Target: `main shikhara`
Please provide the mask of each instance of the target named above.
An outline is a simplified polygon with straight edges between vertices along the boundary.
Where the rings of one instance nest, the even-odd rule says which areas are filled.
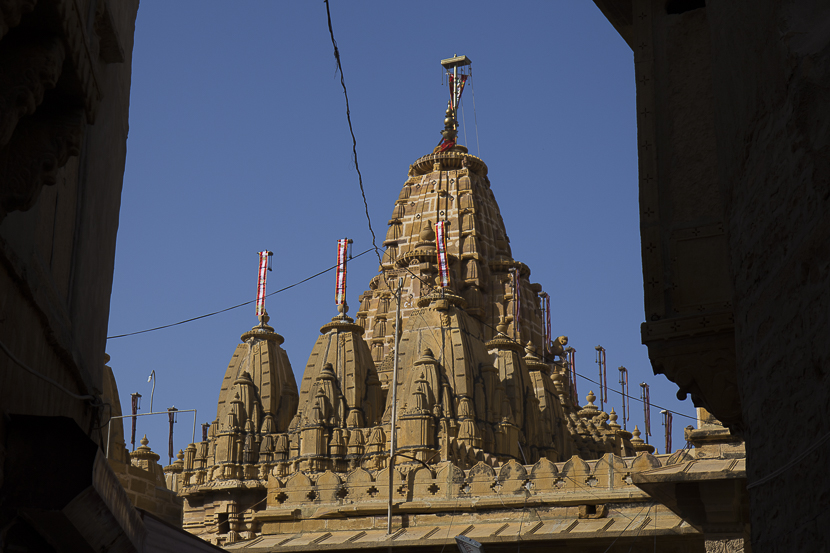
[[[634,477],[662,467],[681,468],[692,459],[686,452],[653,457],[654,448],[617,423],[617,413],[600,411],[589,392],[587,405],[578,405],[565,336],[550,340],[548,296],[531,279],[530,267],[512,257],[510,243],[488,175],[487,165],[456,142],[456,112],[461,90],[453,87],[441,143],[412,164],[390,217],[379,272],[361,295],[354,319],[343,297],[338,269],[338,314],[321,327],[298,388],[282,340],[262,311],[259,324],[243,334],[222,381],[216,416],[205,441],[189,445],[172,474],[174,487],[185,499],[184,528],[215,543],[263,552],[279,546],[301,549],[442,545],[457,534],[487,541],[524,540],[541,545],[550,539],[574,539],[608,531],[628,539],[645,533],[671,536],[679,551],[696,540],[697,531],[634,484]],[[466,82],[457,73],[470,62],[463,56],[444,61],[456,84]],[[397,450],[389,478],[393,409],[397,409]],[[395,532],[388,536],[386,512],[391,481]],[[338,265],[345,262],[345,242],[338,245]],[[396,337],[398,378],[392,381]],[[395,323],[399,280],[401,319]],[[399,402],[392,403],[392,386],[396,386]],[[536,510],[532,517],[523,514],[530,504]]]

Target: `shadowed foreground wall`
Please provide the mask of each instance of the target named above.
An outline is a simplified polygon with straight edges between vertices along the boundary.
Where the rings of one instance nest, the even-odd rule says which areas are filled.
[[[753,551],[826,551],[830,480],[826,475],[830,426],[826,405],[830,359],[830,222],[825,214],[830,205],[830,8],[825,3],[802,0],[761,2],[714,0],[703,1],[595,0],[597,5],[633,50],[636,68],[642,233],[647,317],[653,312],[653,283],[659,283],[658,299],[669,298],[684,286],[713,291],[712,274],[731,288],[729,332],[734,332],[734,358],[718,353],[729,348],[698,329],[696,337],[667,336],[664,344],[657,344],[647,331],[665,317],[678,318],[666,309],[644,325],[644,343],[648,344],[655,372],[663,372],[696,401],[745,437]],[[678,233],[677,215],[689,206],[715,202],[726,254],[716,247],[701,249],[701,263],[678,267],[678,257],[670,250],[673,233]],[[668,370],[661,354],[673,346],[678,361]],[[673,105],[672,97],[697,90],[691,101]],[[670,198],[697,191],[680,205],[671,205]],[[660,212],[655,222],[647,204],[653,199]],[[695,160],[697,171],[677,162],[682,158]],[[653,263],[646,251],[668,256]]]

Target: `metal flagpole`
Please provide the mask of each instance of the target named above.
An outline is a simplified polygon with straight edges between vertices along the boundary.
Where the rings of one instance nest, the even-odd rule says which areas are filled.
[[[152,370],[150,375],[148,378],[148,382],[152,381],[151,399],[150,412],[153,412],[153,407],[154,391],[156,383],[156,375],[154,370]]]
[[[106,456],[109,457],[111,432],[111,425],[113,420],[154,415],[170,415],[170,411],[139,413],[135,415],[123,415],[111,417],[107,427]],[[194,417],[192,438],[192,442],[195,443],[195,435],[197,411],[196,409],[186,409],[180,410],[176,409],[177,413],[194,412]]]
[[[623,414],[622,418],[623,426],[623,430],[627,430],[626,423],[628,419],[629,403],[628,375],[628,371],[623,365],[618,368],[620,374],[620,378],[619,382],[621,386],[622,398],[622,406]]]
[[[388,503],[388,513],[387,534],[392,535],[392,515],[393,493],[393,479],[394,461],[396,445],[397,403],[398,347],[399,349],[400,327],[401,297],[403,278],[399,278],[396,296],[396,314],[394,332],[395,332],[393,366],[393,372],[391,381],[392,389],[392,406],[391,425],[390,448],[390,454],[388,466],[388,486],[389,490]]]
[[[650,417],[650,400],[649,385],[644,382],[640,384],[641,388],[641,398],[643,402],[644,414],[644,432],[646,445],[649,443],[648,437],[651,436]]]

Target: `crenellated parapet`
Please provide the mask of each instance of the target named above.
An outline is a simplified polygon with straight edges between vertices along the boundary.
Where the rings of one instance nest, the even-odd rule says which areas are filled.
[[[668,456],[655,457],[646,452],[634,457],[622,458],[609,453],[597,460],[585,461],[575,456],[562,464],[543,459],[530,467],[511,461],[496,469],[482,462],[465,471],[448,461],[428,468],[413,463],[394,470],[392,494],[394,509],[403,512],[433,512],[511,507],[594,503],[617,501],[632,502],[649,500],[633,483],[632,474],[660,467],[668,460]],[[256,512],[252,518],[261,521],[276,520],[288,514],[297,519],[314,519],[377,514],[385,511],[389,494],[387,469],[371,471],[360,468],[344,474],[327,471],[323,473],[297,472],[285,478],[270,476],[267,483],[267,507]]]

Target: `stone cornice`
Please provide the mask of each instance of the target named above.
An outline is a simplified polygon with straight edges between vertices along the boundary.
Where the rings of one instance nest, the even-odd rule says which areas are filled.
[[[412,164],[412,170],[416,176],[431,173],[434,169],[436,163],[440,163],[442,170],[463,169],[466,160],[467,167],[475,173],[482,176],[486,176],[488,172],[487,165],[479,158],[466,153],[449,151],[451,152],[445,152],[429,154],[421,157]]]

